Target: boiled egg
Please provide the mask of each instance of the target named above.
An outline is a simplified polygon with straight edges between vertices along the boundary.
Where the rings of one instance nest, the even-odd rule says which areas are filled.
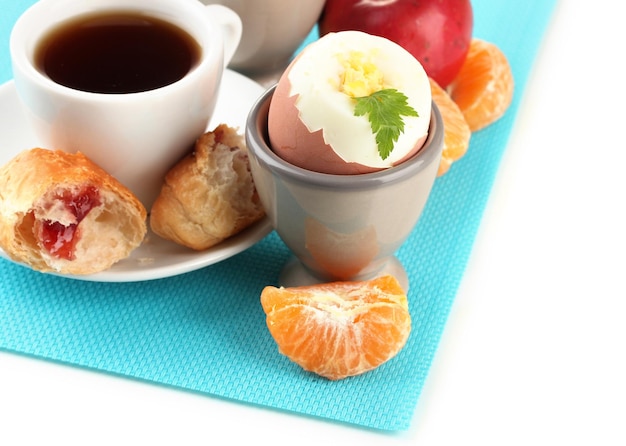
[[[285,161],[304,169],[331,174],[357,174],[373,172],[397,165],[417,153],[427,137],[431,112],[431,92],[428,78],[420,62],[399,45],[387,39],[358,31],[344,31],[328,34],[307,46],[289,65],[280,78],[269,107],[268,130],[272,150]],[[357,115],[355,111],[357,100],[384,90],[393,90],[405,96],[406,104],[417,113],[400,116],[404,127],[393,143],[392,150],[382,153],[368,113]]]

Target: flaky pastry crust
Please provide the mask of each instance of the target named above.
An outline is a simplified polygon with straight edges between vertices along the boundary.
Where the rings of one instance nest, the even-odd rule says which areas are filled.
[[[34,148],[20,153],[0,169],[0,247],[14,260],[25,264],[38,271],[77,275],[93,274],[107,269],[120,260],[127,257],[131,251],[141,244],[146,232],[146,210],[136,197],[124,186],[81,153],[72,154],[57,150]],[[62,255],[50,241],[44,241],[51,232],[65,229],[74,226],[72,233],[73,246]],[[82,206],[78,219],[75,209]]]
[[[215,129],[204,134],[197,140],[194,150],[175,165],[166,175],[161,191],[150,212],[150,226],[154,233],[166,239],[195,250],[205,250],[238,233],[263,218],[265,214],[254,185],[250,169],[246,146],[243,137],[234,129],[222,123]]]

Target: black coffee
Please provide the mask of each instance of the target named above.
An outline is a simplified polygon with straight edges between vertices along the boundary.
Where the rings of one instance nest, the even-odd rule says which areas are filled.
[[[36,50],[35,59],[37,67],[55,82],[71,88],[90,92],[116,94],[140,92],[155,89],[173,83],[185,76],[200,58],[201,50],[197,42],[187,33],[175,25],[159,19],[137,13],[121,12],[82,16],[60,25],[43,38]]]

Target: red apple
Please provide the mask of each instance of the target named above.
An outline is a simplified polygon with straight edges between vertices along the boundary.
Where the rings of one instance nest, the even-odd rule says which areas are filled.
[[[421,62],[428,75],[444,88],[454,79],[465,59],[468,52],[473,30],[473,13],[470,0],[327,0],[318,24],[320,35],[346,30],[357,30],[385,37],[402,46]]]

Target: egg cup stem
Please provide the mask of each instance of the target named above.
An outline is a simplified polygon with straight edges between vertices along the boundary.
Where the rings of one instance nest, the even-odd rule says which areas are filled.
[[[321,283],[328,282],[328,280],[315,275],[308,269],[304,265],[296,256],[291,256],[291,258],[286,262],[281,271],[279,277],[279,285],[285,287],[311,285]],[[405,269],[402,264],[396,256],[392,256],[383,268],[375,273],[367,275],[352,277],[348,280],[369,280],[389,274],[395,277],[405,292],[408,292],[409,286],[409,279]]]

